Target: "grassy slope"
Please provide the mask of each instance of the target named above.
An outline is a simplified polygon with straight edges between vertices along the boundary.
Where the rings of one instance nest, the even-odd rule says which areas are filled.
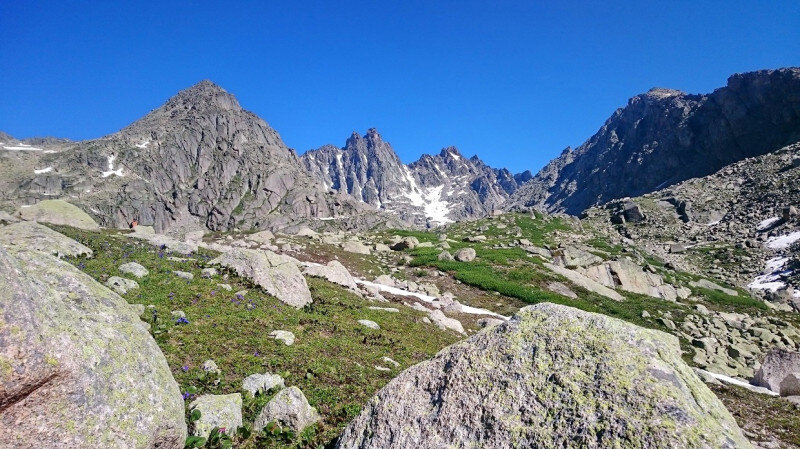
[[[382,373],[373,368],[385,354],[401,363],[400,370],[428,357],[460,337],[422,324],[420,313],[401,307],[401,314],[368,311],[365,301],[325,281],[309,279],[315,304],[297,312],[233,276],[226,281],[236,290],[251,289],[242,300],[216,286],[222,279],[204,280],[198,277],[203,260],[213,255],[202,251],[192,261],[173,262],[149,247],[109,233],[90,233],[58,228],[95,250],[97,259],[74,262],[101,281],[117,273],[116,266],[133,259],[150,269],[151,275],[140,281],[141,289],[127,294],[128,301],[155,305],[159,317],[169,317],[170,310],[184,310],[191,324],[174,326],[172,320],[161,318],[155,325],[167,323],[167,328],[155,335],[184,391],[225,393],[238,392],[242,377],[258,372],[277,372],[287,377],[287,385],[299,385],[326,419],[314,434],[288,442],[276,436],[264,439],[250,438],[242,447],[273,447],[308,446],[329,442],[376,390],[398,372]],[[624,292],[623,303],[574,287],[579,297],[573,300],[548,291],[545,285],[556,280],[565,281],[542,266],[542,260],[508,244],[520,238],[508,231],[512,226],[536,246],[556,246],[560,234],[581,233],[594,252],[607,258],[633,254],[594,235],[592,229],[577,229],[563,219],[510,214],[506,229],[497,228],[498,219],[456,224],[447,229],[451,253],[466,246],[476,249],[478,257],[475,262],[438,261],[436,248],[418,248],[404,252],[412,258],[408,269],[394,274],[397,278],[423,276],[423,269],[444,271],[468,288],[485,291],[484,302],[471,304],[503,311],[497,303],[519,304],[549,301],[609,315],[646,327],[669,331],[654,312],[668,312],[678,324],[691,311],[691,306]],[[692,289],[695,296],[710,309],[745,312],[754,315],[766,313],[763,304],[745,295],[734,297],[703,289]],[[309,248],[321,259],[339,258],[354,271],[370,276],[388,272],[375,257],[354,256],[336,247],[308,241]],[[199,366],[207,357],[215,360],[223,370],[223,380],[216,386],[203,379]],[[697,277],[665,268],[661,261],[646,257],[646,261],[668,281],[685,283]],[[431,232],[390,230],[375,236],[388,242],[391,235],[415,236],[422,242],[439,243],[438,234]],[[290,330],[299,337],[295,346],[287,347],[267,336],[274,329]],[[252,420],[268,396],[245,400],[245,421]],[[800,416],[790,414],[788,420],[764,422],[777,434],[785,423],[800,425]],[[357,325],[357,318],[377,321],[383,329],[375,332]],[[194,272],[195,280],[189,283],[169,274],[174,269]],[[489,239],[482,243],[464,243],[463,236],[485,234]],[[733,396],[720,395],[729,407],[741,407],[743,402]],[[688,341],[681,341],[690,365],[692,352]],[[647,311],[653,316],[643,319],[642,311]],[[390,257],[402,260],[403,252]]]
[[[300,311],[285,305],[236,277],[205,279],[200,278],[200,270],[213,253],[201,250],[186,261],[170,261],[169,256],[186,257],[164,253],[144,243],[109,232],[88,232],[58,227],[60,231],[95,250],[95,258],[70,260],[101,283],[113,275],[122,276],[117,267],[126,262],[135,261],[146,267],[151,273],[138,281],[140,288],[125,295],[129,302],[155,306],[157,318],[153,322],[151,309],[142,317],[152,323],[152,330],[183,392],[191,392],[187,405],[194,395],[240,393],[242,379],[250,374],[268,372],[284,375],[287,386],[298,385],[325,419],[321,426],[289,441],[282,435],[271,437],[255,435],[236,447],[313,447],[330,442],[357,413],[372,395],[402,369],[429,358],[438,350],[458,340],[459,336],[422,322],[423,313],[406,308],[397,313],[367,310],[368,302],[337,286],[320,279],[308,278],[314,303]],[[245,422],[252,421],[269,396],[253,399],[245,397]],[[213,359],[223,372],[217,385],[202,372],[201,365],[206,359]],[[268,337],[270,332],[279,329],[292,331],[298,339],[292,347]],[[175,309],[186,312],[189,324],[176,324],[169,314]],[[372,330],[358,324],[357,319],[371,319],[381,326],[381,330]],[[186,281],[172,274],[172,269],[194,273],[194,280]],[[385,355],[400,363],[399,369],[381,360]],[[223,282],[232,285],[229,293],[216,285]],[[377,371],[374,366],[392,367],[392,372]],[[235,292],[247,289],[249,293],[238,299]]]

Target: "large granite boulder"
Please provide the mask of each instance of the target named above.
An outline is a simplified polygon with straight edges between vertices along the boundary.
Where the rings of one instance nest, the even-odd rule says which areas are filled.
[[[132,306],[119,296],[67,263],[42,252],[0,247],[0,397],[0,424],[4,430],[0,442],[1,448],[89,448],[182,448],[186,437],[183,399],[166,360]]]
[[[274,422],[283,427],[287,427],[298,433],[307,427],[322,419],[315,408],[311,407],[302,391],[296,385],[282,390],[275,395],[264,407],[259,413],[254,423],[254,429],[259,430],[263,429],[269,422]]]
[[[432,359],[409,368],[380,390],[341,435],[337,448],[403,448],[478,447],[485,448],[541,447],[736,448],[751,448],[730,413],[682,359],[678,338],[658,331],[641,328],[620,320],[559,305],[544,303],[524,308],[508,322],[492,327],[441,351]]]
[[[63,235],[43,225],[33,222],[20,222],[0,228],[0,244],[9,247],[13,246],[22,249],[36,250],[59,257],[74,256],[86,256],[90,257],[94,254],[91,249],[70,238]]]
[[[789,396],[800,395],[800,352],[780,349],[776,349],[767,353],[752,383],[759,386],[765,387],[782,396]]]
[[[200,419],[194,423],[193,434],[197,436],[207,437],[214,428],[225,429],[226,433],[234,434],[237,428],[242,427],[242,398],[240,393],[223,395],[201,395],[189,404],[189,409],[193,411],[198,410],[201,414]]]
[[[211,261],[212,264],[217,264],[228,268],[236,272],[239,276],[247,278],[281,301],[294,307],[300,308],[312,302],[312,298],[305,279],[299,269],[297,261],[290,257],[265,250],[256,250],[233,248]]]
[[[619,260],[609,261],[583,269],[581,273],[607,287],[622,289],[626,291],[674,301],[678,298],[678,291],[674,286],[664,283],[662,276],[654,273],[644,271],[641,266],[627,258],[623,258]]]
[[[307,266],[304,271],[304,274],[315,277],[323,278],[331,282],[348,288],[352,290],[357,290],[358,286],[354,279],[345,266],[336,260],[332,260],[326,265],[321,265],[317,264]]]
[[[22,220],[44,222],[59,225],[65,225],[87,230],[98,230],[99,226],[91,216],[78,207],[63,200],[43,200],[33,205],[21,207],[17,213]]]

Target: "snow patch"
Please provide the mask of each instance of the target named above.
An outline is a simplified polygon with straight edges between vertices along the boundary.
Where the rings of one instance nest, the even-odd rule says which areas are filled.
[[[142,141],[141,143],[134,145],[137,147],[142,149],[147,148],[150,142],[149,140],[145,141]]]
[[[11,151],[42,151],[42,149],[40,148],[33,147],[27,144],[17,144],[19,145],[9,146],[3,146],[4,149]]]
[[[34,170],[34,174],[40,174],[47,173],[51,172],[53,168],[51,167],[46,167],[48,168],[40,169],[36,169]]]
[[[404,166],[404,177],[409,186],[409,190],[403,193],[410,203],[415,206],[423,209],[423,213],[431,222],[439,224],[446,224],[454,221],[446,216],[450,212],[451,206],[449,202],[442,200],[441,195],[444,185],[428,188],[420,188],[413,176],[408,168]]]
[[[742,380],[730,377],[725,375],[714,373],[705,370],[699,369],[698,370],[722,382],[739,386],[755,392],[766,394],[772,396],[778,396],[778,394],[766,388],[762,387],[758,387],[750,384]]]
[[[766,229],[770,227],[775,223],[780,220],[780,217],[772,217],[762,221],[758,224],[756,229],[760,231]]]
[[[777,257],[768,260],[763,274],[756,277],[747,287],[756,290],[767,290],[774,292],[782,288],[786,285],[782,280],[781,282],[782,277],[791,274],[790,270],[786,270],[784,269],[789,260],[787,257]]]
[[[375,283],[360,279],[355,279],[355,283],[375,288],[381,291],[400,296],[411,296],[426,302],[430,303],[436,300],[435,297],[418,293],[411,292],[398,288]],[[507,320],[510,318],[484,309],[463,305],[462,306],[462,313],[481,315],[488,315],[495,316],[502,319]]]
[[[789,234],[781,236],[769,238],[767,242],[767,247],[771,249],[785,249],[792,245],[796,241],[800,240],[800,231],[796,231]]]
[[[441,193],[444,186],[442,185],[431,189],[426,194],[426,203],[424,207],[424,212],[427,218],[436,223],[445,224],[453,221],[446,216],[450,211],[450,203],[441,199]]]
[[[102,178],[106,178],[112,175],[120,176],[120,177],[124,176],[123,173],[123,168],[120,168],[114,171],[114,161],[116,157],[115,155],[107,156],[108,166],[108,170],[102,173]]]

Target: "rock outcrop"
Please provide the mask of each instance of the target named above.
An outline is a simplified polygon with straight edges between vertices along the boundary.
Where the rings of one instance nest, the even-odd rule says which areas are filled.
[[[44,446],[58,448],[94,447],[115,448],[182,448],[186,437],[183,400],[165,358],[132,307],[123,299],[65,262],[42,252],[0,247],[0,390],[0,424],[4,429],[0,444],[1,448],[38,448]]]
[[[43,200],[33,205],[23,207],[18,210],[17,215],[20,219],[28,221],[35,221],[59,225],[65,225],[87,230],[98,230],[99,226],[91,216],[78,207],[64,200]]]
[[[232,270],[240,276],[248,279],[284,303],[299,308],[311,303],[312,299],[307,283],[299,269],[297,261],[286,255],[280,255],[267,250],[256,250],[233,248],[211,261],[210,264],[217,264]]]
[[[20,222],[0,228],[0,244],[9,247],[16,247],[20,249],[36,250],[59,257],[75,256],[85,256],[90,257],[94,254],[91,249],[68,237],[36,222]]]
[[[795,396],[800,395],[800,352],[777,349],[767,353],[753,381],[755,385],[765,387],[782,396]]]
[[[626,107],[618,109],[594,136],[576,149],[567,149],[538,173],[533,179],[515,192],[506,206],[513,207],[531,207],[552,211],[563,211],[576,215],[588,207],[617,198],[638,196],[692,178],[708,175],[731,163],[770,152],[800,140],[800,67],[736,74],[730,77],[726,86],[706,95],[695,95],[668,89],[654,89],[630,99]]]
[[[645,329],[605,316],[547,303],[524,308],[508,322],[485,330],[467,340],[440,351],[432,360],[411,367],[380,390],[342,434],[337,447],[341,449],[471,447],[496,448],[521,447],[550,447],[747,448],[751,446],[725,407],[682,360],[678,339],[662,332]]]

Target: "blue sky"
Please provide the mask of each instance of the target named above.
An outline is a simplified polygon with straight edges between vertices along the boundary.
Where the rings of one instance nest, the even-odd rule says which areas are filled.
[[[737,1],[601,2],[593,1],[523,2],[487,1],[320,2],[196,2],[192,1],[122,2],[27,1],[1,0],[0,15],[0,129],[18,137],[53,135],[85,140],[114,132],[162,104],[168,97],[202,79],[210,79],[236,95],[242,105],[267,120],[298,153],[328,143],[342,145],[351,132],[376,127],[406,163],[453,144],[467,155],[477,154],[490,165],[536,171],[568,145],[577,146],[593,134],[616,108],[624,106],[630,97],[658,85],[702,94],[724,85],[728,76],[735,72],[800,65],[800,1]]]

